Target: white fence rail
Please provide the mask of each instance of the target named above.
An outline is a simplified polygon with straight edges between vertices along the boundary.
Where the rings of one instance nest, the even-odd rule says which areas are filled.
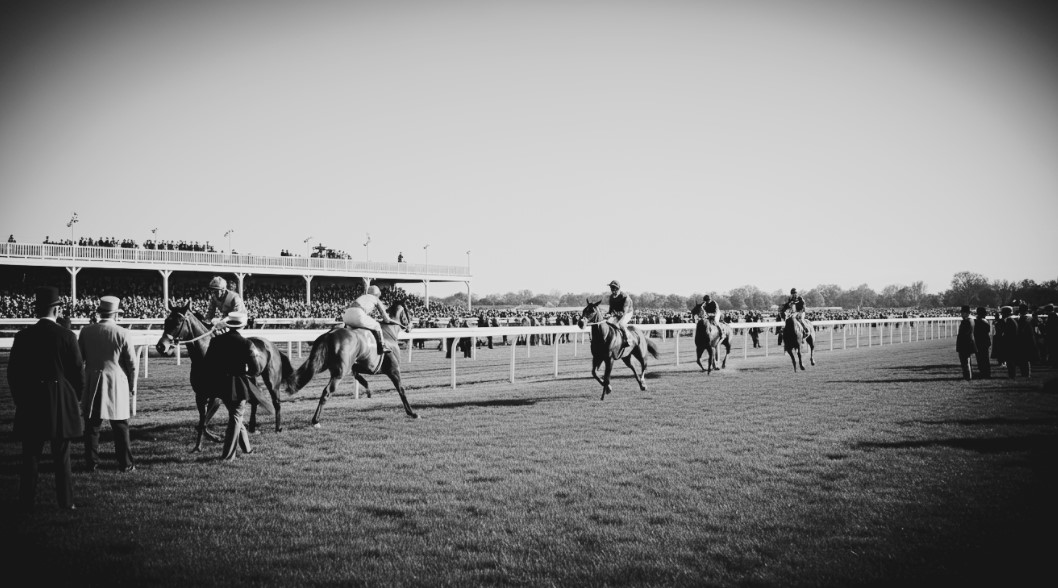
[[[814,322],[817,351],[889,345],[955,336],[960,317],[870,319],[819,321]],[[510,337],[526,339],[526,345],[510,344],[509,381],[515,382],[518,348],[522,348],[525,359],[531,357],[534,350],[543,351],[543,346],[528,344],[532,336],[556,335],[556,341],[551,344],[555,377],[559,376],[559,349],[564,345],[572,345],[574,357],[589,343],[589,331],[576,326],[543,326],[439,328],[416,329],[409,333],[399,333],[399,340],[408,341],[404,363],[414,363],[415,347],[412,342],[420,340],[441,340],[444,346],[448,340]],[[303,357],[303,342],[311,343],[327,329],[246,329],[243,335],[264,338],[278,344],[286,344],[288,356]],[[693,361],[695,323],[676,324],[650,324],[634,325],[638,330],[673,339],[675,344],[675,365],[681,365],[681,344],[689,349]],[[750,329],[761,328],[763,355],[771,354],[770,340],[775,328],[783,325],[777,322],[730,323],[733,338],[742,338],[742,356],[747,359],[750,346]],[[143,364],[141,375],[149,378],[149,347],[154,346],[163,333],[159,330],[137,330],[131,332],[132,341]],[[457,388],[457,352],[451,354],[451,388]],[[10,349],[13,338],[0,338],[0,350]],[[568,343],[557,343],[557,335],[571,335]],[[148,321],[152,325],[159,321],[151,319],[134,319],[123,323]],[[477,345],[471,345],[472,359],[476,359]],[[854,344],[849,345],[849,338],[855,338]],[[182,360],[178,350],[177,365]],[[25,319],[7,319],[20,321],[25,324]],[[866,333],[866,344],[861,343]],[[585,348],[586,357],[591,352]]]

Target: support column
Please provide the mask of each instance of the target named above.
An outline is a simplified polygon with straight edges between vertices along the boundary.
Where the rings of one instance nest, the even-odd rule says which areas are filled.
[[[306,304],[311,304],[311,282],[314,277],[313,275],[304,275],[302,276],[305,281],[305,298]]]
[[[77,299],[76,276],[82,268],[78,267],[66,267],[65,269],[70,273],[71,277],[71,314],[74,307],[76,307]]]
[[[425,308],[429,311],[429,283],[428,279],[423,281],[424,287],[424,296]]]
[[[367,288],[369,288],[371,284],[371,278],[369,277],[361,277],[361,279],[363,283],[363,288],[366,293]]]
[[[245,297],[244,288],[244,279],[249,274],[243,273],[236,273],[236,278],[237,276],[239,286],[238,287],[238,293],[241,297]]]
[[[158,270],[162,276],[163,280],[163,315],[168,312],[170,302],[169,299],[169,277],[173,272],[173,270]]]
[[[467,281],[466,280],[465,284],[467,288],[467,294],[468,306],[467,308],[468,312],[472,312],[472,299],[471,286],[471,282]]]

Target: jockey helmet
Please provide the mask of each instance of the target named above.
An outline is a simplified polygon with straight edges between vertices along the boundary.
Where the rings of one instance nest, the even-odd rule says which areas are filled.
[[[795,295],[797,294],[797,290],[796,288],[792,288],[790,292],[791,295]]]
[[[703,296],[703,301],[709,301],[711,298],[709,294],[707,294]]]
[[[215,276],[217,277],[212,278],[209,284],[209,288],[214,289],[227,289],[227,284],[225,279],[219,276]]]
[[[614,288],[620,290],[621,287],[619,282],[616,280],[612,280],[608,285],[609,287]]]
[[[367,288],[367,294],[370,294],[376,296],[376,297],[381,295],[381,290],[376,286],[372,285]]]

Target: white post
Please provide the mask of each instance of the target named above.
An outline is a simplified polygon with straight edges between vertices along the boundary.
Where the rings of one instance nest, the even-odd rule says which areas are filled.
[[[769,353],[770,336],[774,333],[768,333],[768,336],[765,337],[765,357],[768,357]]]
[[[178,366],[181,365],[181,344],[177,343],[176,348],[176,361]]]
[[[456,390],[456,355],[455,350],[452,350],[451,357],[451,388]]]
[[[515,354],[517,346],[516,344],[517,340],[516,337],[514,343],[515,344],[511,345],[510,368],[510,382],[514,384],[515,378]]]
[[[744,359],[748,358],[747,357],[748,351],[748,340],[749,338],[748,333],[749,329],[743,329],[744,337],[743,343]]]
[[[558,369],[559,363],[559,354],[558,352],[559,346],[557,342],[553,342],[554,352],[554,377],[558,377],[559,373]]]
[[[834,330],[836,329],[836,325],[831,325],[830,349],[830,351],[834,351]]]
[[[679,350],[680,352],[680,331],[676,329],[675,334],[675,365],[678,366],[680,365]]]

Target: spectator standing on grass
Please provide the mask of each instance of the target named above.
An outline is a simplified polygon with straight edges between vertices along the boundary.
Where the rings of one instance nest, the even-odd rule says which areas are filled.
[[[1003,306],[1000,310],[1001,317],[995,324],[995,335],[993,339],[993,355],[995,359],[1006,366],[1008,377],[1013,380],[1016,376],[1016,370],[1018,361],[1017,350],[1018,324],[1012,316],[1013,310],[1011,306]]]
[[[1030,311],[1027,303],[1021,302],[1019,306],[1019,317],[1017,321],[1017,345],[1018,366],[1023,377],[1031,377],[1032,364],[1038,363],[1039,359],[1037,334],[1036,333],[1036,322]]]
[[[8,362],[8,383],[15,403],[14,436],[22,440],[22,463],[20,473],[19,506],[29,512],[34,506],[40,457],[45,443],[50,443],[55,470],[55,488],[58,506],[62,509],[74,510],[69,440],[81,437],[84,432],[80,406],[80,394],[83,386],[82,359],[74,333],[56,323],[60,303],[58,288],[42,287],[35,290],[35,314],[41,320],[15,334]]]
[[[237,445],[246,455],[253,452],[243,420],[247,402],[253,397],[260,397],[261,393],[256,384],[256,362],[251,342],[242,336],[240,329],[246,326],[248,318],[245,312],[230,312],[223,321],[227,331],[212,339],[204,359],[214,397],[221,399],[228,411],[229,418],[225,434],[221,459],[228,461],[235,460]],[[270,407],[270,401],[261,403],[265,408]]]
[[[980,378],[991,378],[991,369],[989,351],[991,344],[991,326],[987,319],[987,311],[984,306],[976,308],[976,319],[974,322],[974,338],[977,349],[976,355],[978,374]]]
[[[970,317],[970,308],[967,304],[961,307],[961,313],[962,319],[958,329],[956,345],[956,350],[958,355],[963,377],[966,380],[972,380],[972,375],[970,363],[970,358],[978,352],[974,337],[974,321]]]
[[[1053,304],[1047,304],[1043,309],[1043,322],[1041,326],[1041,332],[1044,338],[1043,344],[1046,358],[1042,358],[1053,367],[1058,367],[1058,315]]]
[[[95,471],[98,467],[100,459],[98,450],[100,430],[103,418],[109,420],[114,435],[115,453],[119,467],[124,473],[136,470],[131,450],[128,423],[131,414],[131,396],[135,395],[138,366],[134,359],[128,331],[116,324],[115,319],[120,311],[120,300],[113,296],[103,296],[96,311],[100,322],[83,327],[78,338],[79,347],[85,364],[85,385],[81,403],[85,418],[84,437],[86,470]]]

